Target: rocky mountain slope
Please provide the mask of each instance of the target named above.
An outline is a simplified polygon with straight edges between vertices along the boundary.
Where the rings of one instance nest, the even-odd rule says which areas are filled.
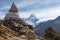
[[[45,39],[37,36],[34,32],[32,26],[31,26],[27,24],[26,24],[20,20],[16,21],[17,20],[2,20],[4,21],[0,20],[0,40],[45,40]]]
[[[60,33],[60,16],[58,17],[57,18],[53,20],[49,20],[46,22],[39,23],[34,29],[37,35],[38,35],[42,36],[44,33],[44,29],[45,29],[51,26],[54,30]]]

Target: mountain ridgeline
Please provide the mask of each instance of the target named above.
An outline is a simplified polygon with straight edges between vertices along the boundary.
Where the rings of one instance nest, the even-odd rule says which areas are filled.
[[[53,20],[49,20],[46,22],[42,22],[37,25],[36,26],[34,29],[35,33],[38,35],[43,36],[44,32],[44,30],[51,26],[56,32],[60,33],[60,16],[58,17],[57,18]]]

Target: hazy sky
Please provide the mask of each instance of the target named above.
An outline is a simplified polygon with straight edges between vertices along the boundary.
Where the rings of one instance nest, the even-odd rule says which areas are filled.
[[[7,14],[9,9],[11,6],[13,2],[14,1],[14,2],[16,5],[19,11],[20,18],[21,17],[26,18],[30,16],[32,13],[35,14],[38,19],[40,19],[40,21],[44,21],[52,19],[54,19],[59,16],[60,16],[60,0],[15,0],[11,1],[13,0],[0,0],[0,18],[1,16],[0,20],[1,19]]]

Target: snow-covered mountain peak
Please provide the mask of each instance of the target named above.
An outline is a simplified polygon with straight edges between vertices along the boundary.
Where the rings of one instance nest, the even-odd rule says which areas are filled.
[[[27,19],[24,19],[25,22],[30,25],[35,26],[38,20],[38,19],[35,14],[31,14]]]

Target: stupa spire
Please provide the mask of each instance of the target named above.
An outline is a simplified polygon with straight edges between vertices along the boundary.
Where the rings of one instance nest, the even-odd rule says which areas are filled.
[[[8,15],[7,13],[4,19],[5,20],[9,20],[13,19],[16,20],[20,20],[18,13],[18,10],[15,4],[14,5],[14,1],[10,9]]]
[[[18,12],[18,10],[15,4],[14,5],[14,1],[9,11],[10,12]]]

